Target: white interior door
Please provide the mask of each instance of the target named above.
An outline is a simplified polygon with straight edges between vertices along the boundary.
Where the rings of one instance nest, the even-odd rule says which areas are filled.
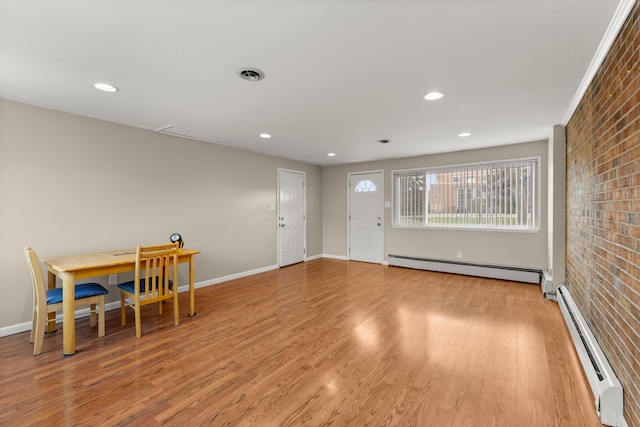
[[[352,260],[376,263],[382,263],[383,257],[383,172],[377,172],[349,174],[349,258]]]
[[[278,205],[277,209],[278,217],[277,226],[278,242],[279,266],[285,266],[301,262],[305,260],[306,247],[306,216],[305,193],[305,182],[306,178],[304,173],[279,169],[278,172]]]

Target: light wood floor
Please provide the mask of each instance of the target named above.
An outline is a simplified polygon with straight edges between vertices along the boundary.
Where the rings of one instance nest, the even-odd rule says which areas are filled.
[[[132,312],[126,328],[119,325],[119,311],[107,312],[107,336],[99,339],[86,318],[77,320],[77,355],[63,359],[61,332],[46,336],[42,356],[33,356],[27,332],[0,339],[0,425],[127,425],[384,426],[599,426],[591,394],[556,303],[543,299],[539,286],[346,261],[322,259],[196,290],[196,317],[187,317],[187,294],[181,294],[181,324],[174,328],[169,304],[161,318],[150,305],[143,310],[143,337],[136,340]]]

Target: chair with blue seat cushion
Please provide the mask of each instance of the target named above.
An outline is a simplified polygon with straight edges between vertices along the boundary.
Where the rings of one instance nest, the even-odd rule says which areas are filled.
[[[136,336],[141,338],[141,307],[148,304],[157,303],[159,315],[162,315],[162,303],[167,300],[173,300],[174,318],[175,327],[179,325],[178,292],[172,284],[177,283],[178,259],[178,243],[151,246],[138,246],[136,252],[136,260],[134,280],[119,284],[121,299],[121,325],[126,326],[126,306],[130,307],[134,310],[136,330]]]
[[[127,293],[134,294],[135,292],[134,285],[135,281],[129,281],[118,285],[119,288],[126,291]],[[147,279],[143,278],[139,280],[139,290],[142,294],[143,293],[145,292],[146,284],[146,280]],[[173,281],[169,279],[168,282],[170,290],[171,289],[173,285]],[[158,280],[157,277],[156,279],[152,279],[154,280]]]
[[[31,275],[34,295],[34,308],[30,342],[34,343],[34,355],[41,354],[48,314],[62,310],[62,288],[47,289],[42,268],[38,257],[34,250],[26,246],[24,250]],[[102,338],[105,334],[105,304],[104,295],[108,294],[108,290],[96,283],[75,284],[75,307],[90,305],[90,323],[91,327],[96,327],[96,307],[98,315],[98,336]]]

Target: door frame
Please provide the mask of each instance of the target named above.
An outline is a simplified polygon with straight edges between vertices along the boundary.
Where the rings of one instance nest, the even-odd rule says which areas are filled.
[[[306,172],[277,167],[276,210],[276,218],[275,225],[276,229],[277,251],[277,263],[279,268],[281,268],[281,237],[280,216],[280,176],[281,172],[293,173],[302,175],[303,179],[303,240],[302,244],[303,246],[303,262],[307,262],[307,207],[306,200],[307,202],[306,189]]]
[[[351,206],[351,191],[350,184],[352,176],[379,173],[381,174],[380,203],[381,219],[380,249],[381,253],[380,254],[381,264],[384,264],[384,254],[385,222],[385,212],[384,208],[385,204],[384,197],[384,187],[385,183],[384,178],[384,169],[379,169],[375,170],[371,170],[352,172],[347,172],[347,211],[346,215],[347,225],[347,246],[346,250],[347,254],[347,259],[351,261],[351,222],[350,218]]]

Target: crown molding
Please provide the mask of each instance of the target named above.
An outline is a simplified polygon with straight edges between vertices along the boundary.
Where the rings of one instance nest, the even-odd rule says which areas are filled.
[[[565,127],[573,115],[592,81],[607,55],[610,49],[637,0],[621,0],[597,50],[577,91],[573,98],[568,110],[563,118],[562,125]]]

